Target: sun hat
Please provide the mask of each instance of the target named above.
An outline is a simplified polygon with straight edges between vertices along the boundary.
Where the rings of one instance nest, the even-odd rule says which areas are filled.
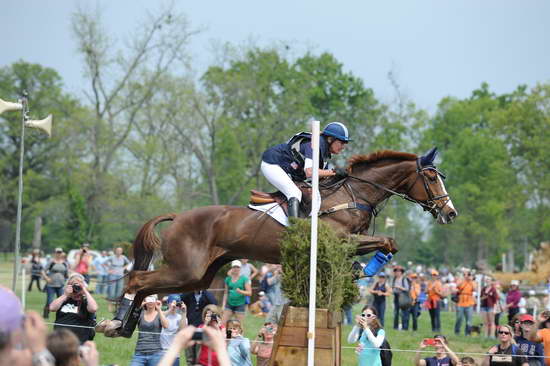
[[[528,314],[523,314],[519,317],[519,321],[521,322],[530,321],[534,323],[535,321],[534,317],[532,315]]]
[[[240,267],[238,268],[242,267],[242,265],[241,261],[237,260],[235,260],[231,262],[231,267]]]
[[[437,270],[433,269],[432,271],[431,269],[431,275],[435,276],[439,276],[439,272]]]

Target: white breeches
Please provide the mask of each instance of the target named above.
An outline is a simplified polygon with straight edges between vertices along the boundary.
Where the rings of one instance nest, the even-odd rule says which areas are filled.
[[[302,193],[286,172],[278,165],[274,164],[270,164],[263,161],[261,163],[261,172],[269,182],[279,190],[289,199],[293,197],[301,201]]]

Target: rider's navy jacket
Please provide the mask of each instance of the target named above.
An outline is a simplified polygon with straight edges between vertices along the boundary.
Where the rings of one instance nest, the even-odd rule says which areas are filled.
[[[296,138],[302,138],[299,151],[303,158],[312,159],[311,134],[307,133],[301,133],[296,135],[286,143],[276,145],[266,150],[262,156],[262,160],[267,163],[279,165],[286,173],[290,175],[293,180],[297,181],[301,181],[305,180],[304,161],[296,158],[292,151],[291,147]],[[321,169],[325,168],[327,161],[331,156],[328,143],[325,136],[321,135],[320,138],[320,151],[319,168]]]

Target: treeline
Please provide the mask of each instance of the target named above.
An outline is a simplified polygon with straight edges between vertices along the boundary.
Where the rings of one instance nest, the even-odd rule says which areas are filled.
[[[548,175],[550,160],[550,84],[542,84],[530,89],[522,85],[508,94],[496,95],[485,83],[467,99],[444,98],[433,115],[416,107],[412,101],[400,97],[398,84],[389,76],[396,90],[395,102],[382,104],[366,82],[351,73],[331,53],[292,55],[284,46],[239,48],[226,45],[217,50],[216,61],[199,78],[189,71],[190,59],[186,47],[196,32],[186,17],[169,10],[148,18],[123,45],[112,40],[97,15],[78,10],[74,15],[72,26],[86,79],[82,95],[67,93],[57,70],[22,61],[0,68],[0,98],[15,101],[23,89],[29,92],[32,118],[55,114],[52,139],[30,130],[25,141],[25,185],[22,242],[24,249],[32,245],[36,217],[42,217],[42,246],[49,249],[58,246],[69,248],[87,240],[97,248],[107,248],[120,241],[132,241],[136,231],[148,218],[170,211],[180,211],[208,204],[245,205],[251,188],[270,189],[258,170],[262,150],[307,128],[307,121],[313,116],[324,122],[343,121],[349,126],[354,139],[344,157],[384,148],[420,153],[435,145],[441,150],[440,168],[448,175],[446,184],[460,215],[455,224],[439,227],[418,208],[404,202],[390,201],[376,222],[377,233],[384,233],[383,221],[387,215],[397,220],[395,234],[402,249],[397,260],[472,264],[480,259],[496,263],[504,251],[521,260],[524,252],[550,238],[550,179]],[[20,116],[13,112],[0,115],[0,250],[12,251],[16,208]]]

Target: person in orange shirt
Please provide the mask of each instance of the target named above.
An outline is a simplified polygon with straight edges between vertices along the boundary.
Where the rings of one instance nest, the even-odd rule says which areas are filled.
[[[526,338],[530,341],[534,342],[543,343],[544,348],[545,362],[545,366],[550,366],[550,311],[543,311],[538,318],[538,322],[536,327],[532,327],[531,333],[524,336]]]
[[[421,289],[420,284],[417,273],[413,273],[409,275],[410,282],[411,280],[410,287],[410,296],[412,300],[412,306],[406,310],[409,314],[407,317],[403,316],[403,320],[407,319],[406,320],[406,324],[403,324],[403,329],[406,330],[408,329],[408,324],[409,316],[412,317],[412,330],[416,332],[418,327],[417,320],[418,316],[420,312],[420,304],[418,301]]]
[[[427,307],[429,311],[431,322],[432,332],[437,333],[441,332],[440,312],[441,300],[443,296],[443,290],[441,282],[439,278],[439,274],[437,270],[431,270],[431,279],[428,283],[427,293],[428,293]]]
[[[457,336],[460,332],[463,320],[465,317],[465,335],[469,336],[471,332],[472,320],[475,302],[473,294],[476,288],[476,286],[471,272],[466,272],[464,278],[457,284],[456,292],[458,295],[458,300],[456,314],[456,319],[454,331]]]

